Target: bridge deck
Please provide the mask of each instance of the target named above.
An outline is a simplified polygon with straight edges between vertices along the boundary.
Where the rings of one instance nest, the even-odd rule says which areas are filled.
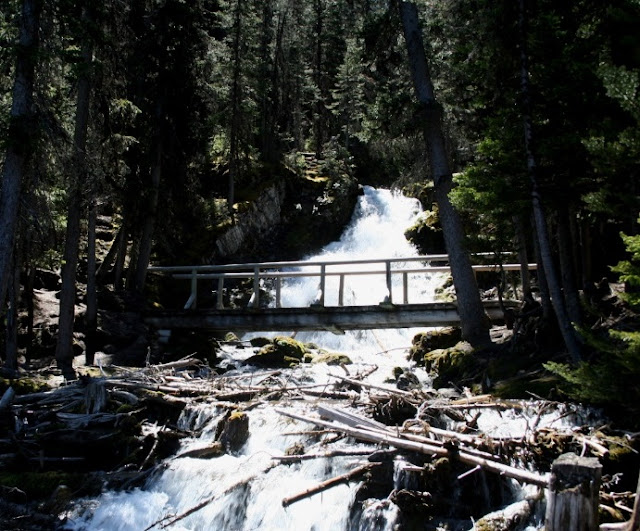
[[[145,322],[159,329],[202,329],[221,332],[274,331],[318,331],[325,330],[339,333],[347,330],[449,326],[459,324],[460,320],[455,303],[425,303],[417,304],[334,307],[286,308],[205,310],[187,310],[155,311],[146,315]],[[492,321],[500,321],[504,317],[498,301],[488,301],[484,303],[487,314]]]

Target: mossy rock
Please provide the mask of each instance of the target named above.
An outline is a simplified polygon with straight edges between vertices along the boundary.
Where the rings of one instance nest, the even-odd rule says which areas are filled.
[[[411,360],[419,362],[423,360],[426,353],[436,349],[445,349],[453,347],[461,340],[461,329],[456,327],[448,327],[437,330],[429,331],[417,334],[412,340],[412,346],[410,350],[409,357]]]
[[[445,248],[443,234],[439,224],[439,218],[436,210],[426,210],[421,214],[413,225],[406,230],[404,234],[408,241],[415,245],[421,254],[437,254],[445,252]]]
[[[290,367],[301,363],[310,352],[303,343],[294,339],[282,336],[278,336],[262,348],[256,355],[252,356],[246,360],[247,364],[265,367]]]
[[[245,443],[249,436],[249,416],[244,412],[236,410],[232,412],[224,422],[224,425],[220,434],[219,440],[228,451],[237,451]]]
[[[51,386],[44,380],[37,378],[24,377],[17,379],[8,379],[0,377],[0,396],[11,386],[17,395],[21,395],[39,392],[42,392],[51,390]]]
[[[261,348],[271,343],[271,339],[264,337],[256,337],[249,340],[251,346],[255,348]]]
[[[424,357],[424,361],[426,370],[431,373],[436,373],[437,377],[434,379],[433,386],[437,388],[449,385],[449,382],[458,382],[472,379],[473,374],[476,363],[473,354],[473,349],[467,342],[459,342],[453,347],[445,349],[437,349],[427,353]]]
[[[347,355],[339,353],[323,352],[313,357],[312,363],[316,364],[319,363],[324,363],[328,365],[347,365],[352,364],[352,361]]]

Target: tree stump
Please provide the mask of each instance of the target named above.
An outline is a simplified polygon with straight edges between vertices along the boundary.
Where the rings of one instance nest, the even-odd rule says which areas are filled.
[[[551,475],[545,520],[545,531],[598,531],[598,510],[599,490],[602,466],[596,458],[580,457],[572,453],[565,453],[552,463]]]

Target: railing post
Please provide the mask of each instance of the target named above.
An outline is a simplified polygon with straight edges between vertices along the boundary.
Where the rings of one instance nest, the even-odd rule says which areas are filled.
[[[311,304],[312,307],[324,307],[325,296],[326,278],[326,264],[321,264],[320,273],[320,280],[319,285],[318,292],[315,299]]]
[[[259,307],[259,301],[260,297],[259,290],[260,286],[259,282],[260,278],[260,270],[259,266],[255,267],[254,266],[253,285],[253,295],[251,299],[252,305],[255,309]]]
[[[276,308],[281,308],[281,279],[280,277],[276,277],[276,283],[275,287],[276,291]]]
[[[565,453],[555,460],[552,465],[551,475],[545,520],[545,531],[595,531],[599,530],[598,517],[599,491],[602,467],[597,458],[580,457],[572,453]]]
[[[191,279],[191,293],[185,309],[195,309],[197,306],[197,270],[193,269],[191,273],[192,274]]]
[[[391,261],[386,261],[386,284],[388,296],[385,299],[385,303],[393,304],[392,297],[392,284],[391,265]]]
[[[220,276],[218,279],[217,294],[217,299],[216,308],[220,310],[225,308],[224,307],[223,298],[224,280],[224,276]]]
[[[408,273],[404,272],[403,275],[403,302],[404,304],[408,304]]]
[[[342,274],[339,277],[339,288],[338,305],[343,307],[344,303],[344,286],[345,276],[346,275]]]

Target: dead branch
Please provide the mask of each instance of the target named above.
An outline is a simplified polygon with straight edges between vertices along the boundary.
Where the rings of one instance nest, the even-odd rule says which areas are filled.
[[[316,418],[302,416],[276,408],[278,413],[295,419],[325,427],[339,430],[348,435],[358,439],[379,444],[387,444],[395,447],[430,455],[453,458],[469,464],[480,465],[486,470],[505,475],[521,481],[540,486],[544,488],[548,486],[549,476],[518,469],[500,462],[473,455],[460,448],[452,449],[432,443],[416,442],[384,433],[377,433],[367,430],[342,426]]]
[[[378,463],[370,463],[357,467],[349,472],[324,481],[297,494],[283,499],[282,502],[283,507],[286,507],[296,502],[333,487],[342,483],[347,483],[351,480],[357,478],[373,468],[380,465]]]

